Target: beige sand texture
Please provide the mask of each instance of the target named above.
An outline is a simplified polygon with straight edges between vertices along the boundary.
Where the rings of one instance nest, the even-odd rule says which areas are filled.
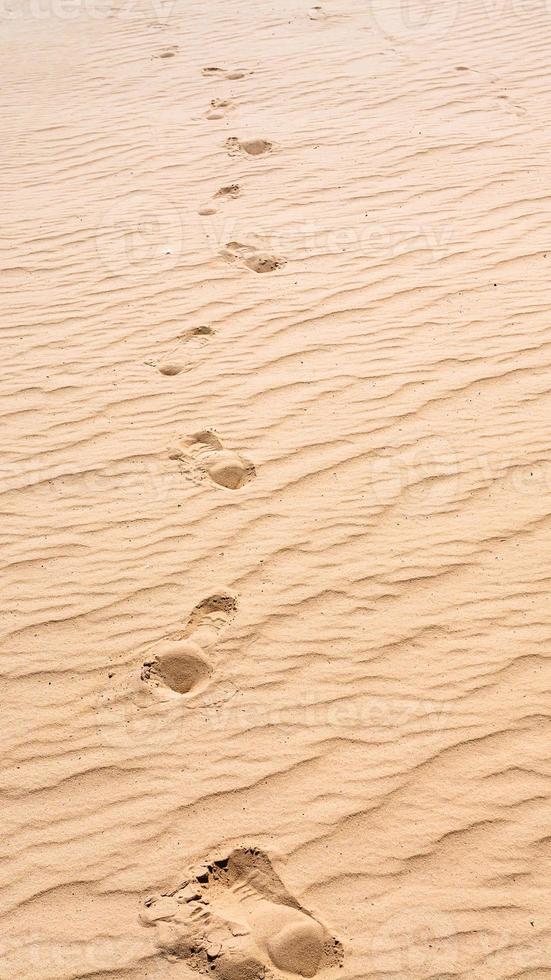
[[[201,980],[290,980],[298,976],[348,980],[540,980],[551,977],[551,676],[549,672],[551,553],[550,74],[551,8],[542,0],[324,0],[323,6],[286,0],[5,0],[0,4],[2,157],[1,312],[2,826],[0,980]]]

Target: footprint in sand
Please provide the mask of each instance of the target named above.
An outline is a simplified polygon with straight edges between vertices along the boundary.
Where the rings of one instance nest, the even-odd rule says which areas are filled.
[[[497,107],[502,108],[519,118],[524,117],[527,113],[527,109],[522,105],[513,101],[506,93],[497,93],[496,88],[502,87],[503,83],[501,78],[485,71],[462,65],[455,66],[455,71],[464,73],[465,72],[473,74],[480,77],[488,87],[484,93],[487,97],[491,97],[493,102]]]
[[[527,111],[525,107],[517,103],[514,103],[506,94],[498,94],[495,100],[499,102],[499,107],[502,107],[514,115],[520,118],[526,115]]]
[[[152,649],[142,668],[141,678],[151,689],[166,688],[180,695],[189,695],[198,693],[207,685],[212,673],[212,665],[207,652],[216,642],[236,611],[237,605],[235,597],[229,594],[221,593],[210,596],[195,607],[184,630],[160,641]]]
[[[207,113],[207,118],[212,120],[221,119],[235,106],[230,100],[218,99],[213,99],[210,103],[210,108]]]
[[[269,253],[260,251],[251,246],[232,241],[228,243],[221,254],[229,262],[239,264],[259,274],[274,272],[286,264],[284,259]]]
[[[215,193],[214,197],[224,199],[234,199],[240,196],[241,190],[240,185],[236,183],[228,185],[222,187]]]
[[[185,960],[192,969],[220,980],[259,980],[289,976],[314,977],[341,965],[343,956],[341,943],[290,895],[274,870],[269,857],[257,848],[236,850],[197,869],[174,892],[148,898],[140,917],[143,925],[156,928],[158,949],[171,961]]]
[[[212,431],[204,430],[185,439],[176,447],[170,451],[169,458],[177,461],[181,464],[183,472],[193,479],[193,470],[208,476],[216,484],[230,490],[235,490],[239,489],[252,479],[256,474],[253,464],[236,453],[225,449],[222,443]]]
[[[220,188],[213,196],[213,200],[227,201],[239,197],[241,192],[240,184],[232,184]],[[201,206],[198,210],[198,214],[202,216],[208,216],[217,213],[218,209],[214,204],[208,204],[208,203]]]
[[[235,69],[229,70],[218,67],[206,67],[201,70],[204,77],[232,80],[239,80],[254,73],[254,72],[242,69]]]
[[[231,137],[226,140],[225,145],[230,155],[242,154],[255,157],[268,154],[273,150],[274,144],[266,140],[260,138],[248,140],[240,140],[236,137]]]
[[[153,58],[158,59],[168,59],[173,57],[177,54],[178,50],[178,46],[175,46],[168,48],[157,54],[153,55]]]
[[[181,358],[184,346],[190,345],[190,349],[204,346],[208,339],[215,333],[211,327],[205,325],[191,328],[179,336],[177,345],[173,347],[161,357],[147,360],[146,364],[157,369],[163,376],[175,376],[189,369],[191,365]]]

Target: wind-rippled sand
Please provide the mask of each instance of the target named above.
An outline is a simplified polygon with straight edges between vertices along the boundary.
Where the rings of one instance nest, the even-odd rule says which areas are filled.
[[[298,976],[351,980],[543,980],[551,977],[550,875],[551,402],[549,60],[551,12],[542,2],[327,0],[321,8],[292,0],[103,0],[7,0],[1,9],[0,107],[3,124],[1,274],[2,385],[1,506],[2,833],[1,980],[142,979],[286,980]]]

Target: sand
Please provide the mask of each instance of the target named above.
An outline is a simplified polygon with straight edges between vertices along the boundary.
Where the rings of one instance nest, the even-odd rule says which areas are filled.
[[[1,980],[142,979],[286,980],[303,975],[328,980],[540,980],[551,977],[549,901],[551,428],[549,277],[549,52],[551,12],[543,0],[325,1],[322,7],[286,0],[5,0],[1,6],[2,230],[1,534],[2,826]]]

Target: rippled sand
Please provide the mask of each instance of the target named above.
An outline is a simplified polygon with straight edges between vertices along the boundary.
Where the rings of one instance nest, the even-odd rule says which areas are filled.
[[[319,6],[279,0],[7,0],[0,6],[2,155],[1,318],[3,367],[1,471],[2,869],[0,980],[161,980],[286,980],[301,975],[330,980],[544,980],[551,977],[549,908],[551,425],[549,8],[540,0],[328,1]]]

